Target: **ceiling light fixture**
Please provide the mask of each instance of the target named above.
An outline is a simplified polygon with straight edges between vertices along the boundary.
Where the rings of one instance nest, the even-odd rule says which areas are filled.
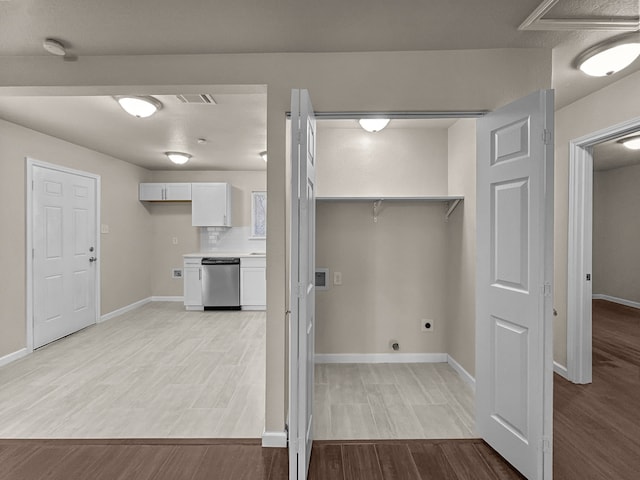
[[[372,133],[380,131],[386,127],[391,120],[387,118],[363,118],[359,120],[360,126],[365,130]]]
[[[59,56],[65,56],[67,52],[65,46],[58,40],[52,38],[48,38],[43,41],[43,48],[48,52],[54,55]]]
[[[153,97],[149,96],[118,96],[116,99],[122,108],[129,114],[138,118],[145,118],[152,115],[162,108],[162,103]]]
[[[640,150],[640,135],[636,135],[630,137],[624,138],[620,140],[618,140],[618,143],[620,143],[630,150]]]
[[[575,66],[587,75],[598,77],[607,76],[611,75],[625,68],[635,61],[640,54],[640,32],[634,32],[634,33],[618,36],[595,45],[578,56],[575,61]]]
[[[267,151],[263,151],[259,153],[260,157],[266,162],[267,162]]]
[[[178,165],[181,165],[187,163],[192,156],[191,154],[180,152],[165,152],[165,155],[174,163]]]

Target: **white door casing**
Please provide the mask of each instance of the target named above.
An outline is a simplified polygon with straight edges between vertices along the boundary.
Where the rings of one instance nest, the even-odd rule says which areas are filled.
[[[294,89],[292,93],[291,124],[291,241],[290,298],[290,354],[289,440],[289,479],[306,480],[311,455],[313,431],[314,340],[315,332],[315,144],[316,125],[314,113],[308,91]]]
[[[27,321],[32,323],[30,347],[37,348],[97,322],[98,308],[98,205],[99,177],[35,161],[28,160],[30,191],[28,236],[31,258],[28,262],[28,275],[32,289],[29,298],[31,304],[27,311],[32,315]]]
[[[481,436],[528,479],[552,479],[552,401],[553,375],[552,338],[553,215],[553,91],[540,91],[501,108],[477,121],[477,229],[476,396],[476,427]]]

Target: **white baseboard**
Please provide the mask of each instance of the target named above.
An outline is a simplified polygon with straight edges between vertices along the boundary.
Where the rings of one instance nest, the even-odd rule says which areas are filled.
[[[277,448],[287,448],[287,435],[286,431],[264,431],[262,437],[262,447]]]
[[[182,296],[152,296],[150,301],[157,302],[184,302],[184,297]]]
[[[640,302],[637,302],[620,298],[607,295],[603,294],[593,294],[591,298],[596,299],[604,300],[634,308],[640,309]]]
[[[6,355],[0,358],[0,367],[6,365],[26,356],[31,352],[27,348],[23,348],[19,350]]]
[[[380,354],[315,354],[315,363],[321,364],[336,363],[446,363],[448,355],[444,353],[384,353]]]
[[[568,375],[568,371],[567,367],[564,366],[555,361],[554,362],[554,372],[566,379],[569,380]]]
[[[101,316],[98,322],[100,323],[114,318],[128,312],[140,307],[152,301],[151,297],[146,298],[108,313]]]
[[[447,363],[458,373],[461,378],[471,386],[475,392],[475,379],[470,373],[466,371],[462,365],[457,362],[452,356],[448,355],[448,359]]]

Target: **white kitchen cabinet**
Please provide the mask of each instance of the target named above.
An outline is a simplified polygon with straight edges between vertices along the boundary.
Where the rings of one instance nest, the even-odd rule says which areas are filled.
[[[184,304],[187,310],[203,310],[202,291],[202,279],[201,258],[189,258],[184,260]]]
[[[193,183],[191,186],[192,202],[192,226],[212,227],[217,226],[229,227],[232,225],[231,220],[231,185],[227,183]]]
[[[241,258],[240,279],[241,288],[240,289],[240,302],[242,310],[266,310],[266,261],[265,257],[255,258]]]
[[[139,200],[144,201],[191,201],[191,183],[141,183],[139,186]]]

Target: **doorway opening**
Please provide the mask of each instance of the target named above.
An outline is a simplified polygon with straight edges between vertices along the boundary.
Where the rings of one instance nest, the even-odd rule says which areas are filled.
[[[640,118],[636,118],[577,139],[570,141],[569,211],[568,264],[567,343],[567,369],[566,376],[570,381],[580,384],[592,383],[592,306],[593,294],[603,294],[594,290],[595,274],[593,262],[594,244],[594,151],[604,148],[602,155],[609,156],[608,149],[625,149],[616,141],[640,131]],[[606,294],[610,297],[619,298],[619,296]]]

